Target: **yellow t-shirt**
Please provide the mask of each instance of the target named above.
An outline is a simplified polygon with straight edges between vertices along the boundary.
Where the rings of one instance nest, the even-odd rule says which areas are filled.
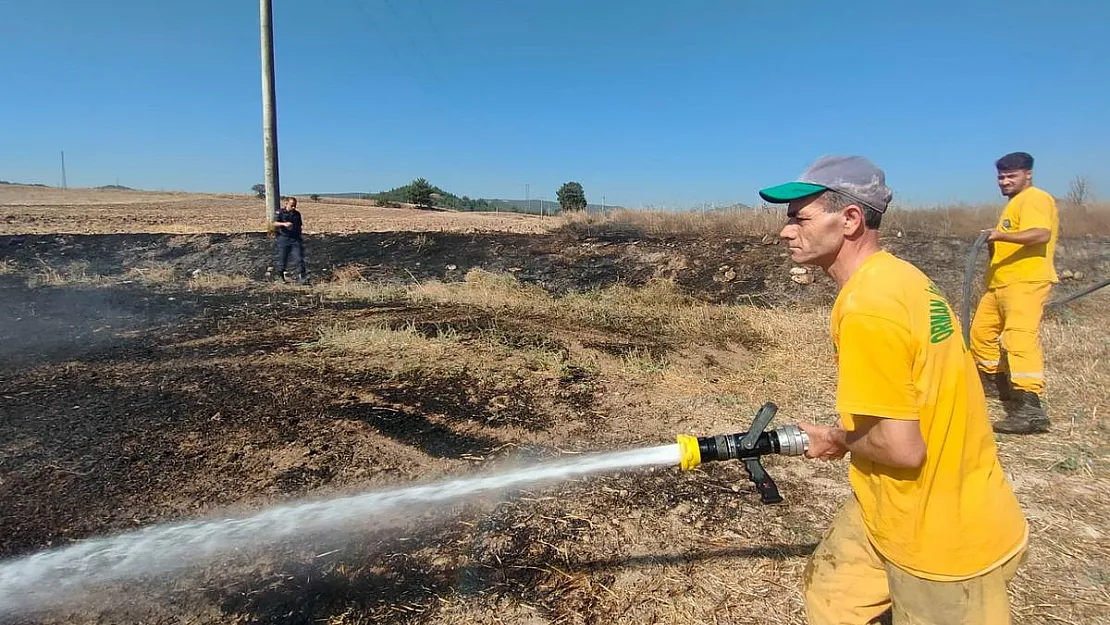
[[[846,431],[855,429],[856,415],[918,421],[927,449],[924,467],[914,470],[884,466],[852,454],[848,478],[862,511],[866,529],[877,550],[897,566],[921,577],[946,581],[974,576],[1005,561],[1025,546],[1027,526],[1021,507],[1000,464],[981,385],[971,355],[963,343],[960,325],[945,297],[921,270],[883,250],[868,257],[837,296],[830,319],[839,372],[836,405]]]
[[[1017,282],[1059,282],[1054,264],[1054,258],[1058,232],[1058,214],[1054,197],[1037,187],[1029,187],[1009,200],[998,221],[996,229],[1003,232],[1016,232],[1037,228],[1050,229],[1050,240],[1045,244],[1027,245],[998,241],[993,242],[993,253],[986,277],[987,288],[994,288]]]

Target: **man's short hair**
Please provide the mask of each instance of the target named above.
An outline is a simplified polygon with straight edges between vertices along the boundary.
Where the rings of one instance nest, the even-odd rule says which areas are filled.
[[[827,213],[836,213],[853,204],[859,207],[863,212],[865,226],[869,229],[878,231],[884,214],[846,195],[835,190],[830,189],[823,192],[820,198]]]
[[[998,159],[995,164],[997,171],[1002,172],[1025,170],[1033,170],[1034,160],[1032,156],[1025,152],[1012,152]]]

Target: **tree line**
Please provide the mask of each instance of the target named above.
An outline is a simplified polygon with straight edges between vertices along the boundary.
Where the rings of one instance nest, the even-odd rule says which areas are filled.
[[[534,212],[504,200],[474,199],[464,196],[460,197],[440,189],[421,177],[414,179],[411,183],[382,192],[369,194],[358,194],[362,197],[374,200],[384,206],[398,206],[402,203],[408,203],[423,209],[445,209],[463,211],[492,211],[499,210],[515,212]],[[572,212],[585,210],[588,204],[583,186],[578,181],[570,181],[563,184],[557,191],[558,211],[551,210],[549,214],[560,212]],[[265,198],[265,185],[260,183],[252,186],[252,191],[260,198]],[[310,199],[318,201],[321,194],[310,194]]]

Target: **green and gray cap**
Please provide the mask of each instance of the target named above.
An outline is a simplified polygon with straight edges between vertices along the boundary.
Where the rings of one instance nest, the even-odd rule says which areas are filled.
[[[834,190],[863,205],[881,213],[885,212],[892,198],[892,191],[885,185],[885,173],[863,156],[825,156],[814,162],[794,181],[763,189],[759,193],[762,198],[771,203],[782,204],[828,190]]]

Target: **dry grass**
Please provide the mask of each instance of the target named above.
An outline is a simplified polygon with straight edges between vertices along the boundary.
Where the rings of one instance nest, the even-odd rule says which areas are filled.
[[[742,431],[765,400],[780,406],[775,423],[832,420],[836,370],[828,332],[828,309],[773,309],[707,304],[684,296],[666,281],[557,296],[505,275],[473,270],[463,282],[381,285],[365,281],[363,270],[354,265],[335,270],[332,281],[310,287],[316,296],[374,304],[328,320],[292,360],[310,370],[328,371],[328,383],[340,387],[346,374],[382,374],[357,388],[359,402],[401,412],[388,398],[363,396],[393,385],[435,400],[409,408],[412,421],[447,436],[484,437],[510,448],[535,446],[572,453],[670,443],[678,432],[700,435]],[[381,609],[399,620],[428,610],[437,622],[597,622],[742,623],[802,623],[800,584],[807,554],[848,492],[845,461],[829,463],[771,457],[765,461],[787,501],[783,506],[760,506],[742,469],[732,462],[684,473],[666,468],[575,480],[533,492],[452,523],[452,541],[426,547],[431,575],[412,574],[415,581],[480,572],[480,586],[449,585],[429,599],[401,599]],[[1043,330],[1054,431],[1039,437],[999,437],[1000,454],[1033,526],[1031,557],[1012,586],[1016,624],[1103,623],[1110,609],[1110,516],[1110,421],[1110,341],[1105,340],[1109,289],[1047,316]],[[776,234],[782,218],[779,212],[720,214],[627,212],[603,218],[578,215],[562,220],[576,229],[643,228],[660,235],[725,236]],[[891,220],[891,227],[963,236],[994,219],[990,207],[952,207]],[[1064,232],[1107,233],[1106,209],[1096,208],[1062,217]],[[86,265],[76,264],[28,276],[43,285],[99,281]],[[200,274],[187,281],[189,289],[244,288],[246,277]],[[174,279],[164,267],[136,268],[128,277],[151,282]],[[356,610],[332,615],[333,622],[370,622]],[[359,436],[380,436],[371,424],[360,423]],[[470,407],[452,421],[445,413],[463,404]],[[520,425],[537,416],[547,418],[538,429]],[[992,417],[1002,417],[999,404],[991,402]]]
[[[732,237],[775,235],[781,230],[784,212],[781,208],[732,209],[711,211],[616,210],[604,215],[575,213],[562,215],[565,226],[588,234],[608,230],[615,230],[654,236],[676,235],[681,236],[697,236]]]
[[[405,453],[407,477],[425,479],[472,470],[491,470],[519,461],[508,450],[540,449],[546,456],[669,444],[678,433],[702,435],[743,431],[760,405],[771,400],[780,407],[774,425],[799,421],[831,422],[836,373],[825,308],[770,308],[709,304],[684,296],[667,281],[557,296],[508,275],[472,270],[463,282],[380,285],[363,280],[364,271],[353,265],[337,270],[333,281],[310,287],[313,295],[374,305],[335,308],[295,355],[272,353],[261,367],[299,367],[336,393],[318,389],[322,412],[344,423],[346,435],[372,444],[358,453]],[[505,622],[735,622],[802,623],[801,580],[808,553],[848,493],[845,461],[827,463],[771,456],[764,461],[786,500],[781,506],[761,506],[743,469],[735,463],[708,464],[688,473],[669,467],[592,476],[525,490],[506,500],[468,502],[425,544],[418,533],[403,535],[398,552],[357,554],[358,566],[323,570],[341,600],[357,606],[363,583],[396,585],[396,597],[367,608],[315,613],[320,622],[401,622],[418,614],[438,623]],[[1110,341],[1103,340],[1110,289],[1047,315],[1044,328],[1053,432],[1037,437],[1000,437],[1000,453],[1033,527],[1031,556],[1013,584],[1015,624],[1098,623],[1108,612],[1110,501],[1110,397]],[[492,450],[430,459],[405,437],[420,435]],[[242,288],[239,277],[200,274],[188,282],[190,288]],[[294,581],[286,591],[299,601],[322,589]],[[152,265],[131,276],[156,282],[167,275]],[[391,570],[389,578],[367,577],[366,566]],[[88,267],[67,267],[67,275],[89,278]],[[314,317],[288,336],[301,342]],[[992,417],[1001,417],[1000,405],[991,402]],[[342,412],[328,397],[351,409]]]
[[[28,272],[26,282],[30,287],[85,285],[103,285],[112,284],[120,280],[127,281],[136,281],[150,285],[175,283],[180,277],[177,269],[166,264],[154,263],[144,266],[130,268],[120,276],[111,277],[101,275],[91,270],[88,261],[73,261],[62,266],[54,267],[43,263],[41,268]],[[233,289],[240,290],[250,286],[253,282],[250,277],[244,274],[225,274],[196,271],[188,275],[185,285],[191,289]],[[0,264],[0,273],[13,273],[17,270],[13,263]]]
[[[19,185],[0,185],[0,206],[8,207],[25,206],[73,206],[80,205],[89,206],[123,204],[129,204],[187,199],[215,201],[248,197],[240,194],[212,193],[198,193],[178,191],[132,191],[113,189],[76,188],[64,189],[48,187],[34,187]]]
[[[501,551],[506,565],[541,571],[542,593],[530,599],[497,584],[482,592],[503,596],[496,614],[512,622],[527,622],[531,614],[574,624],[606,619],[627,622],[708,622],[728,616],[728,622],[754,623],[773,612],[776,622],[802,623],[800,585],[806,554],[848,492],[845,461],[828,463],[770,457],[767,463],[788,502],[782,507],[758,506],[742,471],[733,465],[707,466],[686,475],[649,472],[574,481],[499,507],[507,523],[556,528],[530,557]],[[505,276],[474,271],[462,284],[425,283],[400,290],[356,282],[345,285],[353,297],[396,302],[395,310],[426,309],[453,318],[493,316],[501,324],[527,327],[569,347],[565,360],[594,367],[600,421],[574,435],[550,434],[561,449],[619,447],[665,443],[679,432],[701,435],[742,430],[762,402],[774,401],[781,409],[775,423],[832,420],[836,366],[828,334],[828,310],[782,310],[692,303],[661,282],[644,289],[615,288],[557,298]],[[1110,527],[1110,446],[1107,442],[1110,341],[1091,339],[1105,335],[1105,311],[1110,294],[1099,294],[1046,318],[1044,333],[1054,431],[1037,437],[1000,437],[1000,453],[1031,522],[1032,555],[1013,585],[1015,623],[1100,622],[1109,613]],[[539,370],[535,354],[510,342],[476,339],[446,321],[436,334],[405,325],[327,328],[316,347],[359,353],[365,360],[396,368],[399,362],[417,363],[426,371],[463,363],[496,380],[530,361]],[[450,593],[438,601],[438,622],[462,623],[493,618],[488,604]],[[644,336],[658,337],[671,348],[663,353],[637,347],[617,356],[589,346],[600,332],[612,342],[634,343]],[[662,491],[677,492],[680,503],[660,507],[637,498]],[[991,402],[992,417],[1001,418],[1001,406]]]
[[[748,345],[760,342],[739,309],[711,305],[679,292],[674,283],[666,280],[653,280],[640,289],[619,285],[598,290],[554,296],[538,285],[523,284],[510,273],[494,273],[479,269],[471,269],[462,282],[450,283],[434,281],[405,286],[357,281],[324,283],[313,288],[325,297],[380,302],[400,300],[422,305],[450,304],[467,306],[501,318],[551,324],[556,328],[581,333],[607,333],[656,340],[678,340],[711,344],[730,342]]]
[[[156,284],[163,283],[170,283],[175,281],[177,277],[177,271],[174,267],[167,265],[160,264],[144,267],[131,267],[124,275],[124,279],[131,279],[146,283]]]
[[[733,310],[710,305],[679,292],[671,281],[653,280],[640,289],[620,285],[593,291],[572,293],[561,297],[551,295],[538,285],[523,285],[511,274],[497,274],[473,268],[462,283],[427,282],[410,288],[410,297],[417,303],[458,303],[523,318],[540,319],[556,323],[563,327],[611,331],[633,336],[678,337],[691,341],[732,341],[743,342],[750,337],[750,330],[744,319]]]
[[[312,289],[322,297],[334,300],[354,300],[367,303],[378,303],[398,301],[407,297],[408,290],[405,286],[352,280],[353,281],[331,281],[314,284]]]
[[[385,356],[390,354],[403,353],[406,360],[416,360],[434,362],[443,358],[456,337],[449,330],[435,337],[427,337],[418,332],[412,323],[395,330],[383,324],[352,328],[347,325],[334,325],[319,329],[317,340],[306,345],[314,348],[333,349]]]
[[[341,283],[358,282],[363,280],[362,270],[362,266],[355,264],[349,264],[336,268],[332,270],[332,281]]]
[[[370,200],[323,198],[317,203],[304,198],[300,204],[308,234],[383,231],[440,231],[544,233],[560,227],[588,233],[616,230],[655,236],[673,235],[727,237],[778,235],[785,212],[779,205],[738,209],[669,211],[653,210],[617,210],[603,216],[573,213],[551,218],[512,213],[463,213],[380,207]],[[0,184],[0,215],[10,218],[0,223],[0,234],[152,232],[182,234],[217,232],[264,232],[264,204],[251,195],[75,189],[65,190]],[[966,237],[994,224],[1001,208],[1001,204],[925,207],[894,206],[886,220],[884,231]],[[1110,204],[1091,204],[1081,207],[1059,201],[1062,236],[1110,235]]]
[[[784,223],[786,210],[782,207],[770,206],[744,209],[727,209],[712,211],[680,211],[618,210],[604,216],[579,214],[567,215],[562,218],[564,227],[588,233],[614,230],[653,236],[726,237],[777,236]],[[974,237],[981,229],[993,227],[1003,206],[999,205],[958,205],[934,207],[892,207],[884,221],[883,231],[943,236]],[[1077,207],[1059,203],[1061,236],[1110,236],[1110,204]]]
[[[251,195],[77,189],[63,190],[0,184],[0,235],[56,233],[95,234],[126,233],[168,233],[177,234],[265,232],[265,203]],[[542,233],[556,226],[557,220],[513,213],[473,213],[380,207],[369,201],[332,199],[318,203],[302,197],[298,207],[303,214],[306,234],[396,231],[444,231]]]
[[[224,289],[233,289],[237,290],[245,288],[253,282],[249,276],[241,274],[235,274],[207,273],[201,272],[191,276],[188,282],[189,289],[211,289],[215,290]]]
[[[894,207],[890,213],[889,225],[883,227],[888,231],[898,231],[931,235],[973,237],[981,230],[996,225],[1003,203],[984,205],[961,205],[930,208],[910,208]],[[1103,204],[1084,206],[1074,206],[1062,201],[1058,205],[1060,225],[1060,236],[1065,237],[1110,235],[1110,204]]]
[[[32,287],[51,286],[63,286],[79,284],[99,284],[105,279],[95,272],[90,271],[90,264],[85,261],[73,261],[62,267],[51,267],[44,264],[42,268],[31,273],[27,280],[27,284]]]
[[[1061,233],[1067,236],[1104,236],[1110,234],[1110,204],[1093,204],[1086,206],[1062,206],[1060,210],[1060,227]]]
[[[374,323],[366,325],[337,324],[321,328],[315,341],[304,344],[304,348],[330,350],[359,354],[380,365],[391,374],[461,365],[493,375],[500,373],[527,371],[542,374],[547,377],[556,376],[564,370],[568,362],[563,352],[540,345],[523,347],[507,343],[505,336],[494,327],[473,333],[463,333],[449,323],[436,325],[432,328],[420,327],[410,321],[402,324]]]

